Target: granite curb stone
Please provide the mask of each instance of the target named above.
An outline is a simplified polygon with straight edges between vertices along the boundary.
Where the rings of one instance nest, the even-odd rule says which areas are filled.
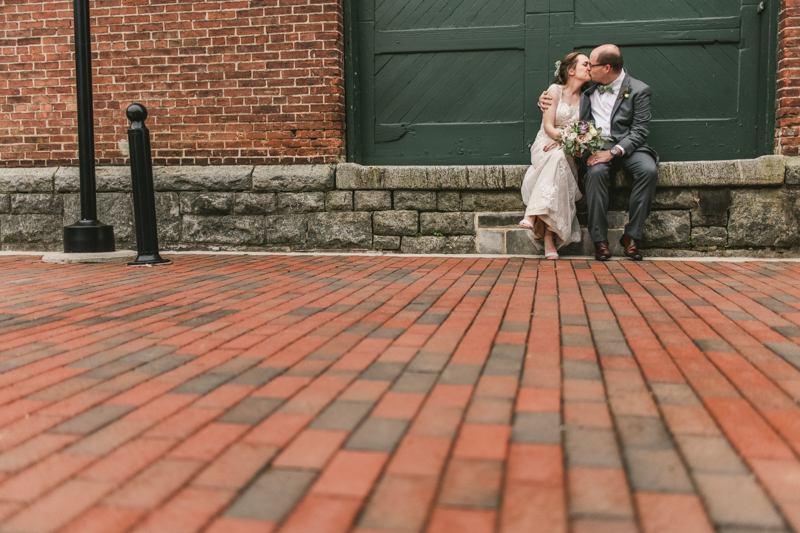
[[[25,214],[27,215],[0,215],[0,240],[4,243],[27,243],[31,242],[54,243],[63,241],[63,220],[61,215]]]
[[[398,236],[411,236],[416,234],[419,229],[419,219],[420,215],[415,211],[406,210],[406,211],[397,210],[393,211],[381,211],[373,213],[373,231],[375,235]]]
[[[472,212],[455,212],[451,213],[420,213],[420,232],[425,235],[431,235],[437,233],[452,235],[471,235],[475,234],[475,214]]]
[[[265,217],[265,242],[267,245],[278,244],[304,244],[306,241],[306,237],[308,226],[308,215],[278,215]]]
[[[267,192],[292,192],[325,191],[335,189],[335,165],[261,165],[254,168],[252,179],[252,190]]]
[[[264,217],[232,216],[206,216],[186,215],[183,217],[182,236],[184,241],[192,243],[211,243],[245,245],[264,244],[265,230]]]
[[[96,181],[96,190],[99,192],[130,192],[132,189],[132,180],[129,166],[98,166],[95,171]],[[55,190],[58,192],[79,192],[80,188],[80,176],[78,167],[60,167],[54,177]]]
[[[58,168],[56,167],[35,167],[33,168],[0,168],[0,192],[45,193],[50,193],[54,192],[54,176]]]
[[[353,195],[353,191],[329,191],[326,193],[325,206],[325,211],[352,211],[354,207]]]
[[[728,237],[728,230],[723,227],[693,227],[691,233],[692,244],[695,246],[723,246],[727,245]]]
[[[156,167],[156,204],[160,240],[177,249],[278,249],[286,250],[335,249],[333,234],[309,227],[307,214],[355,213],[356,229],[343,239],[345,249],[465,249],[462,240],[411,242],[412,235],[422,234],[433,237],[475,236],[471,245],[486,253],[539,254],[525,234],[515,227],[517,221],[476,229],[477,216],[501,218],[525,209],[518,191],[529,165],[443,166],[366,166],[344,163],[324,165],[227,165]],[[799,206],[800,157],[765,156],[747,160],[662,163],[659,168],[659,184],[642,243],[648,254],[667,253],[671,256],[718,255],[735,256],[747,253],[800,254]],[[62,215],[62,226],[80,218],[78,167],[0,168],[0,214],[9,216]],[[98,219],[114,226],[118,245],[127,247],[135,241],[129,166],[98,166]],[[620,172],[611,190],[609,239],[613,248],[624,223],[630,192],[628,179]],[[51,247],[58,239],[40,234],[44,241],[5,242],[4,248]],[[564,255],[591,252],[584,228],[583,240],[564,249]],[[9,218],[4,233],[22,231],[19,221]],[[267,217],[278,215],[301,217],[271,220],[273,237],[267,236]],[[586,225],[586,205],[583,199],[578,205],[579,220]],[[22,232],[32,239],[39,238],[32,227]],[[223,236],[226,227],[234,234]]]
[[[402,190],[400,191],[393,191],[393,205],[395,210],[433,211],[437,210],[437,191],[408,191]]]
[[[240,192],[235,193],[233,211],[237,215],[268,215],[276,213],[277,209],[277,198],[275,193],[256,193]]]
[[[97,193],[97,216],[99,221],[113,226],[116,243],[131,243],[135,241],[134,220],[132,200],[128,193]],[[81,213],[80,196],[76,194],[66,194],[64,198],[64,224],[72,224],[80,219]]]
[[[325,208],[325,192],[301,192],[299,193],[277,193],[277,211],[281,214],[293,214],[315,212],[323,211]]]
[[[368,190],[364,191],[354,191],[354,209],[357,211],[383,211],[392,209],[392,199],[390,191],[379,191]]]
[[[432,253],[439,254],[467,254],[475,252],[475,236],[454,236],[450,237],[428,236],[422,236],[420,237],[402,237],[401,250],[402,253],[407,253],[428,254]]]
[[[10,194],[10,214],[44,214],[61,215],[63,211],[63,196],[50,194]]]
[[[161,166],[153,168],[155,191],[211,191],[230,192],[251,190],[251,176],[255,167],[248,165],[216,165],[212,166]]]
[[[308,246],[317,249],[372,249],[373,234],[372,229],[372,214],[367,212],[341,212],[339,213],[316,213],[308,215]]]
[[[186,192],[180,194],[180,205],[182,214],[201,215],[224,215],[231,214],[234,204],[234,193],[204,193]]]
[[[732,246],[795,246],[800,244],[800,190],[757,190],[743,189],[732,191],[732,200],[728,228],[728,244]]]
[[[785,178],[785,183],[788,185],[800,185],[800,157],[786,157],[785,160],[786,169]]]

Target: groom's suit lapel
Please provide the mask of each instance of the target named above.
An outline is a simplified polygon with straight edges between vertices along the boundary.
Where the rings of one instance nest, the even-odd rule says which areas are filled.
[[[581,120],[592,120],[591,111],[591,102],[590,98],[592,93],[596,90],[598,84],[593,83],[585,90],[581,96],[580,106],[580,116]]]
[[[621,85],[620,89],[619,94],[615,95],[616,99],[611,115],[611,124],[613,125],[614,116],[617,112],[620,106],[625,99],[622,95],[626,89],[631,86],[631,81],[630,75],[626,74]]]

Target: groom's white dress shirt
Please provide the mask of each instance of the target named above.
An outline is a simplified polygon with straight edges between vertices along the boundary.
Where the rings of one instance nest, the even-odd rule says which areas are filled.
[[[613,93],[606,92],[601,94],[599,90],[595,90],[590,96],[590,100],[592,108],[592,114],[596,126],[603,129],[601,135],[606,136],[610,136],[611,132],[611,122],[613,110],[616,101],[620,96],[621,87],[627,71],[623,70],[619,77],[612,82]],[[617,144],[617,148],[624,154],[625,150]]]

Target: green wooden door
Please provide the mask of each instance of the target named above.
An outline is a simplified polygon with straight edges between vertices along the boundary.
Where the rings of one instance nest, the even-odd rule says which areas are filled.
[[[651,143],[666,160],[728,159],[754,157],[770,151],[774,117],[775,31],[777,0],[761,3],[747,0],[346,0],[348,43],[348,138],[350,159],[367,164],[416,165],[524,164],[529,161],[528,148],[539,128],[542,117],[535,101],[552,80],[554,62],[573,50],[589,51],[596,45],[612,42],[621,46],[629,73],[653,87]]]

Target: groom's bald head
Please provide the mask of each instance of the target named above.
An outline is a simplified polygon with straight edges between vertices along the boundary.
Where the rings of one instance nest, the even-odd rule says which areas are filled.
[[[594,81],[602,83],[607,83],[617,78],[622,70],[624,65],[624,61],[621,52],[617,46],[612,44],[605,44],[594,49],[591,53],[590,60],[593,66],[591,74]]]
[[[606,44],[598,47],[593,51],[592,55],[597,54],[597,63],[609,65],[614,71],[621,71],[624,65],[623,57],[620,50],[616,45],[610,44]]]

